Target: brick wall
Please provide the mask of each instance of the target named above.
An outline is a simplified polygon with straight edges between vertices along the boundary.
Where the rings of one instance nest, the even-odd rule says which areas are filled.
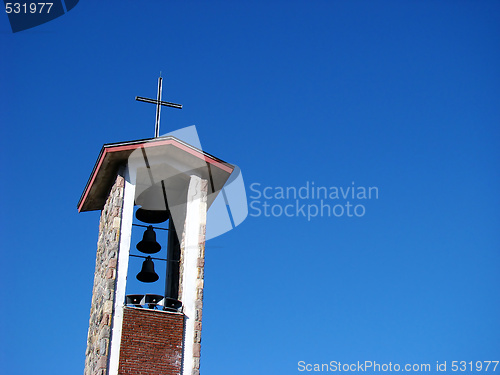
[[[123,176],[117,176],[106,203],[101,213],[94,280],[88,335],[85,366],[84,375],[107,375],[107,367],[112,318],[115,295],[117,258],[120,234],[120,228],[124,187],[124,180]]]
[[[119,375],[179,375],[181,371],[184,318],[183,314],[144,309],[125,307],[119,364]]]

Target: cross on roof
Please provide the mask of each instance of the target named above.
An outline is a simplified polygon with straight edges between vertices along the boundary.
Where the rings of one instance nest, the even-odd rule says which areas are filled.
[[[182,105],[170,102],[161,101],[162,97],[162,77],[160,76],[158,80],[158,86],[157,99],[152,99],[136,96],[136,100],[144,102],[156,104],[156,113],[155,134],[155,138],[159,136],[160,116],[161,106],[165,106],[180,109],[182,109]]]

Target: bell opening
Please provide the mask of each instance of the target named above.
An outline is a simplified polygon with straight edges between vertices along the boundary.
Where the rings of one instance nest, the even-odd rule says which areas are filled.
[[[176,312],[181,311],[182,303],[178,300],[179,278],[180,243],[167,206],[147,204],[149,202],[136,202],[133,226],[142,228],[137,228],[132,232],[131,241],[131,250],[135,250],[136,254],[130,253],[129,271],[134,271],[135,278],[127,280],[125,305],[131,307]],[[166,221],[166,225],[154,225]],[[161,255],[152,255],[157,253]]]

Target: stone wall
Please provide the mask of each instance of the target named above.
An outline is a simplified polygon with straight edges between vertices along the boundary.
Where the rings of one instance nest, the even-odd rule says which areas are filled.
[[[182,362],[183,329],[184,325],[184,315],[180,313],[130,307],[125,307],[124,312],[123,326],[118,373],[120,375],[179,375],[181,370]]]
[[[123,176],[117,176],[101,214],[99,229],[99,235],[97,247],[96,263],[89,326],[87,345],[84,375],[106,375],[107,371],[112,320],[116,282],[116,272],[123,198],[124,186],[124,180]]]

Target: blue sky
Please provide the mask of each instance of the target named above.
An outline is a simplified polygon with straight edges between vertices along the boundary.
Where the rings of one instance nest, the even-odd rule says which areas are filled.
[[[370,361],[405,364],[447,362],[451,374],[451,361],[500,361],[500,196],[497,189],[500,184],[500,1],[210,1],[95,2],[83,0],[68,14],[35,28],[12,34],[6,14],[0,18],[0,37],[3,53],[0,63],[0,104],[3,214],[0,219],[2,251],[0,275],[2,294],[0,353],[1,374],[81,374],[83,370],[98,230],[99,212],[77,214],[76,205],[102,145],[154,136],[154,106],[134,101],[135,95],[155,97],[157,77],[162,71],[164,100],[184,104],[183,110],[162,110],[162,133],[196,124],[204,150],[241,168],[250,202],[259,200],[249,186],[300,188],[308,183],[326,187],[377,186],[379,199],[350,202],[365,205],[363,217],[266,217],[250,210],[250,216],[236,229],[207,243],[201,369],[204,374],[299,374],[298,362],[315,363]],[[269,198],[268,205],[296,204]],[[305,199],[299,204],[318,205],[319,200]],[[346,204],[343,198],[328,204]]]

